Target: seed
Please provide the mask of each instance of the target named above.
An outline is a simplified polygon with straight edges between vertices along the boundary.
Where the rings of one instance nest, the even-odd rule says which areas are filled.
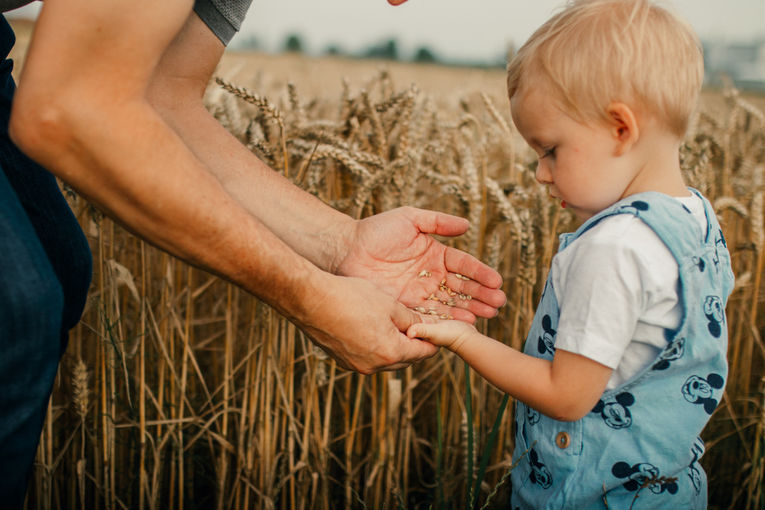
[[[449,296],[453,296],[457,294],[454,290],[449,287],[445,285],[440,285],[439,288],[441,291],[446,292]]]
[[[433,295],[432,295],[427,299],[437,301],[442,304],[448,306],[455,306],[457,302],[453,299],[447,299],[439,298]]]
[[[471,280],[471,279],[463,275],[458,273],[454,273],[454,276],[459,279],[464,280]]]
[[[429,277],[433,274],[431,272],[426,270],[422,270],[418,275],[418,277],[422,278],[423,277]]]

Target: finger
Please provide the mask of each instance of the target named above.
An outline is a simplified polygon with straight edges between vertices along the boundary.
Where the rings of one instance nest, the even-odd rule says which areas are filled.
[[[500,311],[498,309],[476,300],[472,300],[467,306],[467,310],[473,314],[478,317],[489,319],[496,317]],[[471,324],[475,322],[473,321]]]
[[[429,324],[434,324],[446,319],[443,319],[437,315],[432,313],[417,313],[418,321],[416,324],[422,323]]]
[[[503,281],[501,276],[498,272],[469,254],[451,247],[447,247],[444,254],[444,264],[447,270],[453,273],[457,273],[465,276],[491,289],[499,289],[502,285]]]
[[[504,293],[501,289],[491,289],[480,284],[461,275],[449,273],[444,281],[447,283],[441,285],[454,296],[453,301],[456,301],[455,306],[460,307],[464,307],[477,315],[483,317],[493,317],[499,308],[503,306],[506,302],[506,297]]]
[[[433,319],[425,322],[437,322],[441,320],[456,319],[464,322],[475,323],[476,317],[470,308],[470,302],[465,300],[461,300],[458,293],[448,288],[445,284],[441,284],[438,289],[432,292],[420,303],[412,308],[424,318]],[[481,307],[486,305],[474,306],[475,309],[489,313]],[[496,315],[496,309],[490,308]]]
[[[413,208],[407,208],[406,212],[419,230],[424,233],[451,237],[461,235],[465,233],[469,227],[469,223],[466,219],[456,216],[439,212]]]
[[[407,332],[407,337],[414,339],[420,339],[435,345],[444,345],[444,341],[450,338],[449,327],[446,327],[447,322],[441,322],[437,324],[432,324],[422,323],[413,325]]]
[[[401,346],[402,362],[407,363],[411,363],[418,362],[431,357],[437,353],[439,349],[439,347],[431,343],[414,338],[412,338],[402,333],[401,335],[402,341]]]
[[[394,324],[399,331],[400,332],[405,332],[413,324],[421,322],[422,320],[421,316],[400,303],[394,303],[391,313],[391,318]]]
[[[437,324],[447,318],[455,318],[445,313],[429,313],[432,308],[424,313],[410,309],[397,303],[391,316],[394,324],[401,334],[403,339],[405,339],[407,344],[411,343],[410,338],[405,334],[409,329],[415,325],[420,324]],[[421,352],[429,353],[430,349],[415,345],[414,348],[421,348]],[[465,313],[472,315],[463,310],[462,317]],[[422,309],[420,306],[416,308]]]
[[[460,308],[456,306],[452,306],[447,308],[446,312],[448,316],[452,319],[474,324],[477,318],[475,313],[470,310],[466,308]]]
[[[437,353],[439,348],[433,344],[416,339],[410,338],[406,333],[411,327],[425,323],[422,321],[429,321],[433,318],[420,316],[402,305],[397,303],[391,316],[396,326],[399,330],[399,347],[398,351],[401,357],[400,362],[390,366],[390,368],[400,365],[400,363],[409,364],[420,361],[433,356]]]
[[[422,305],[415,306],[414,310],[426,315],[433,315],[445,320],[451,318],[470,323],[474,323],[476,317],[492,318],[497,315],[499,306],[503,305],[506,300],[504,292],[497,289],[489,289],[461,275],[449,274],[442,279],[435,291],[430,293],[424,300]]]
[[[417,338],[426,338],[427,325],[422,323],[413,324],[413,325],[409,327],[406,333],[408,337],[412,339]]]

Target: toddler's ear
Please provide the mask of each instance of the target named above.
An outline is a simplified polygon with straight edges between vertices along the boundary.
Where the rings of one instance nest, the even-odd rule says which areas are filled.
[[[616,143],[616,155],[619,156],[627,152],[638,140],[640,135],[638,122],[635,114],[631,108],[625,104],[620,102],[613,102],[608,106],[606,111],[611,132]]]

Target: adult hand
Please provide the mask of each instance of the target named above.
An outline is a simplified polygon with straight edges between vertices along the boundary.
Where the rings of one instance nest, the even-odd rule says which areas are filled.
[[[403,368],[436,354],[439,349],[433,344],[408,337],[403,332],[420,319],[416,314],[368,281],[358,278],[335,276],[318,270],[308,285],[321,291],[313,292],[313,298],[305,301],[307,307],[303,313],[293,319],[308,335],[343,367],[368,374],[381,370],[390,370]]]
[[[467,220],[447,214],[408,207],[402,207],[359,220],[347,254],[335,269],[338,274],[361,277],[374,283],[410,308],[444,318],[449,317],[473,323],[477,316],[491,318],[497,314],[497,309],[506,302],[506,296],[500,289],[503,280],[497,272],[465,252],[445,246],[430,235],[455,236],[463,234],[469,227]]]

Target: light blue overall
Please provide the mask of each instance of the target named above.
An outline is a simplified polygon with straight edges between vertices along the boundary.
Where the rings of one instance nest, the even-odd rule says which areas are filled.
[[[606,508],[606,500],[609,509],[648,508],[695,509],[706,508],[707,494],[706,476],[698,461],[705,449],[699,435],[721,398],[727,374],[727,328],[724,311],[727,299],[733,287],[733,274],[725,241],[711,205],[703,198],[709,227],[703,233],[689,210],[678,201],[660,193],[648,192],[628,197],[590,219],[575,232],[561,235],[559,250],[563,250],[583,233],[605,217],[616,214],[634,214],[652,228],[673,254],[679,266],[679,289],[683,310],[681,325],[677,331],[665,330],[668,346],[650,366],[619,387],[605,392],[593,410],[577,422],[563,422],[554,420],[519,402],[516,409],[516,446],[513,458],[520,461],[512,473],[513,494],[512,507],[526,509],[559,508]],[[549,276],[524,349],[526,354],[550,360],[554,357],[559,308]]]

